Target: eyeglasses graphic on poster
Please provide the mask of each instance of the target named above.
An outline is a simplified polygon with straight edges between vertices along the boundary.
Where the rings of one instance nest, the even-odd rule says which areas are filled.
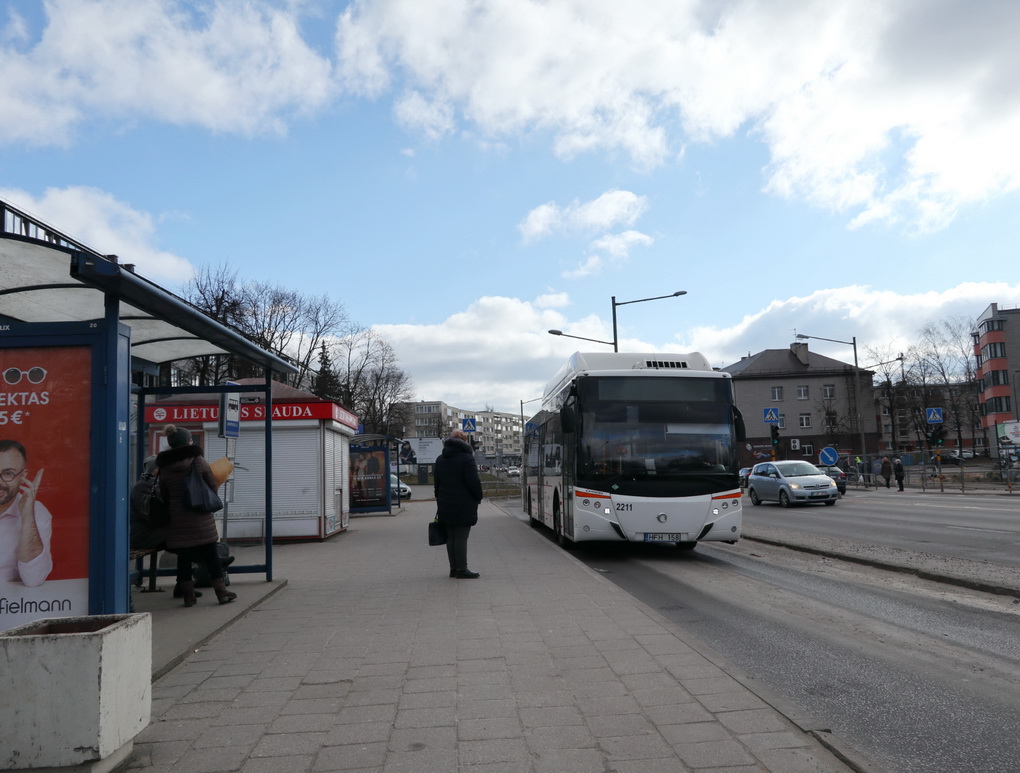
[[[0,550],[0,631],[40,618],[88,615],[88,591],[91,350],[87,347],[38,347],[0,350]]]

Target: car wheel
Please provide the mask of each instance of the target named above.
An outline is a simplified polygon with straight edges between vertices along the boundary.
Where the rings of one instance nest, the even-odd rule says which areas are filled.
[[[790,507],[790,500],[788,495],[785,490],[781,490],[779,494],[779,503],[781,507]]]
[[[751,501],[754,506],[758,506],[762,503],[756,491],[752,488],[753,489],[749,489],[749,496]]]
[[[827,500],[825,503],[826,506],[833,506],[837,503],[835,499],[831,500]]]

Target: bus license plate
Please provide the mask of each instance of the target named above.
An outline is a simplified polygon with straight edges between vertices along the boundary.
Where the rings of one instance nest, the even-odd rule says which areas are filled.
[[[645,533],[644,537],[644,541],[648,542],[653,541],[668,541],[675,542],[684,540],[684,535],[679,533]]]

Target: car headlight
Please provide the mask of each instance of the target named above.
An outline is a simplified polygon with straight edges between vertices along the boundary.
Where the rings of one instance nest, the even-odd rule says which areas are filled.
[[[801,489],[801,485],[797,483],[789,483],[789,487],[792,489],[797,490]]]

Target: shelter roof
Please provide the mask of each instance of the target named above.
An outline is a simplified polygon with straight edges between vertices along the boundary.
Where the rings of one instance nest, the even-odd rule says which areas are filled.
[[[254,344],[237,331],[211,318],[178,296],[135,273],[132,265],[120,263],[116,256],[106,256],[63,234],[0,199],[0,267],[0,320],[33,323],[78,322],[104,319],[106,295],[119,299],[119,321],[131,329],[131,356],[156,364],[205,355],[232,354],[277,372],[288,373],[297,370],[290,362]]]

